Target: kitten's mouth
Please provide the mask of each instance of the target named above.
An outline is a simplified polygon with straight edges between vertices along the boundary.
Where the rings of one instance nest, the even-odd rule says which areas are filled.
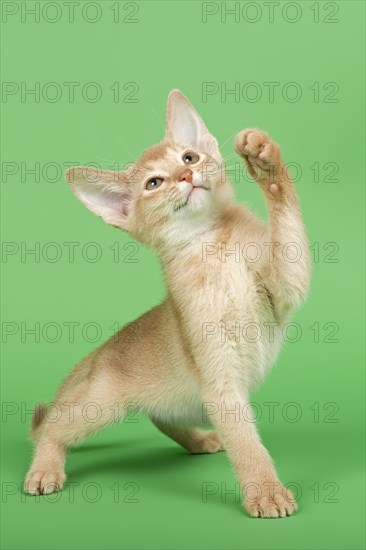
[[[201,189],[207,191],[209,191],[210,188],[202,185],[192,185],[192,188],[189,193],[186,200],[182,203],[178,205],[178,206],[174,208],[174,212],[176,212],[187,206],[192,195],[195,190],[197,190]]]
[[[210,188],[202,185],[192,185],[192,188],[189,193],[188,198],[189,200],[189,198],[195,190],[199,190],[200,189],[208,191],[209,189]]]

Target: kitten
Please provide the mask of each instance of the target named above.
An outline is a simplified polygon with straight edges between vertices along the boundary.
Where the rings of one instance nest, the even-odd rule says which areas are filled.
[[[240,132],[236,139],[236,151],[244,160],[251,175],[261,187],[269,209],[268,226],[261,222],[247,209],[234,203],[232,187],[227,179],[217,142],[181,91],[173,90],[168,97],[166,137],[161,143],[145,151],[132,168],[118,173],[78,167],[67,170],[66,177],[73,192],[82,203],[108,223],[124,230],[156,250],[163,266],[168,289],[166,299],[81,361],[62,384],[51,407],[58,414],[57,421],[50,422],[46,405],[37,405],[32,423],[31,435],[37,443],[34,459],[25,481],[25,491],[31,494],[47,494],[61,489],[65,480],[64,465],[67,447],[126,414],[128,403],[135,403],[161,431],[192,453],[212,453],[226,449],[244,493],[244,506],[253,517],[283,517],[296,511],[296,503],[290,492],[280,483],[273,464],[256,431],[249,406],[250,390],[260,382],[277,357],[282,339],[282,328],[293,308],[298,306],[307,293],[310,277],[310,266],[307,240],[294,187],[286,171],[278,146],[262,131],[251,129]],[[87,403],[97,403],[99,412],[94,423],[84,413]],[[207,431],[193,426],[202,425],[206,414],[216,431]],[[130,338],[132,326],[137,338]]]

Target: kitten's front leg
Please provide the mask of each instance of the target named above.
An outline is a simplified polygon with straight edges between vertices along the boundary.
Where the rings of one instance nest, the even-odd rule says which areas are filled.
[[[245,129],[236,136],[236,140],[235,149],[238,155],[242,157],[245,161],[250,175],[259,183],[266,197],[285,198],[285,194],[294,195],[293,186],[287,174],[285,174],[285,164],[281,156],[279,145],[272,141],[269,137],[267,133],[257,129]]]
[[[203,389],[204,399],[210,419],[214,425],[228,453],[230,459],[234,467],[244,494],[244,506],[252,517],[272,518],[285,517],[293,514],[298,507],[292,493],[282,485],[278,477],[269,454],[263,445],[256,430],[248,400],[232,387],[231,389],[226,385],[225,391],[218,391],[218,379],[216,382],[206,384]]]
[[[269,280],[270,289],[274,295],[279,311],[297,305],[306,295],[310,280],[310,263],[308,243],[294,186],[281,155],[279,146],[269,138],[266,133],[256,129],[245,129],[236,136],[236,152],[245,160],[249,173],[261,187],[266,200],[269,212],[269,243],[271,247],[265,267],[264,277]]]

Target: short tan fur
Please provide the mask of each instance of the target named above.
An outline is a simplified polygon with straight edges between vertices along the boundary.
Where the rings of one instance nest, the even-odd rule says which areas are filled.
[[[218,144],[186,97],[177,89],[168,96],[166,137],[161,143],[145,151],[139,160],[127,170],[117,173],[79,167],[71,168],[66,175],[70,187],[80,201],[108,223],[120,228],[155,249],[161,260],[167,285],[167,297],[164,302],[145,314],[134,323],[137,338],[127,338],[129,326],[79,363],[60,387],[53,403],[58,412],[58,422],[49,422],[47,407],[37,406],[30,431],[36,444],[33,461],[25,481],[25,491],[31,494],[45,494],[61,489],[65,479],[64,466],[67,448],[116,419],[116,403],[120,418],[125,414],[129,403],[135,403],[141,412],[146,413],[160,430],[192,453],[212,453],[225,449],[243,489],[245,507],[250,515],[257,517],[283,517],[296,511],[296,503],[292,495],[280,482],[271,459],[250,419],[250,392],[264,377],[278,356],[282,341],[282,328],[291,313],[307,295],[310,279],[310,265],[307,239],[294,186],[287,172],[278,147],[263,131],[248,128],[236,136],[236,152],[244,161],[250,174],[262,189],[268,207],[269,221],[266,225],[247,208],[234,202],[232,187],[226,175]],[[101,413],[96,423],[89,422],[83,413],[84,406],[91,402],[98,403]],[[261,254],[257,261],[237,256],[236,250],[250,249],[250,242],[255,255],[260,248]],[[260,330],[260,338],[243,337],[244,327]],[[206,430],[199,427],[206,413],[214,429]],[[233,415],[224,412],[238,408],[247,414]],[[70,403],[74,404],[70,415]]]

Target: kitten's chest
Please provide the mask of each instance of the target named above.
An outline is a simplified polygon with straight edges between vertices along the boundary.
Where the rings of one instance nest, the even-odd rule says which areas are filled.
[[[174,277],[170,279],[170,290],[183,331],[191,344],[194,356],[199,356],[203,364],[210,364],[214,373],[222,367],[222,362],[219,358],[224,356],[230,364],[230,372],[237,373],[256,383],[260,380],[278,352],[280,345],[278,328],[273,328],[273,337],[269,338],[266,331],[275,322],[274,313],[268,298],[260,284],[260,279],[256,271],[245,262],[238,261],[235,255],[204,257],[199,254],[192,254],[177,265]]]
[[[181,263],[178,276],[174,278],[174,296],[186,312],[195,318],[204,317],[218,322],[224,319],[235,322],[252,316],[258,302],[257,283],[255,272],[244,262],[239,259],[235,253],[223,255],[219,254],[211,255],[206,255],[200,251],[195,251],[191,256]]]
[[[212,262],[204,268],[204,283],[200,297],[205,304],[204,309],[213,307],[217,315],[221,318],[237,321],[248,316],[253,308],[257,300],[255,277],[245,264],[235,261],[235,258],[230,258],[223,262],[216,263]]]

